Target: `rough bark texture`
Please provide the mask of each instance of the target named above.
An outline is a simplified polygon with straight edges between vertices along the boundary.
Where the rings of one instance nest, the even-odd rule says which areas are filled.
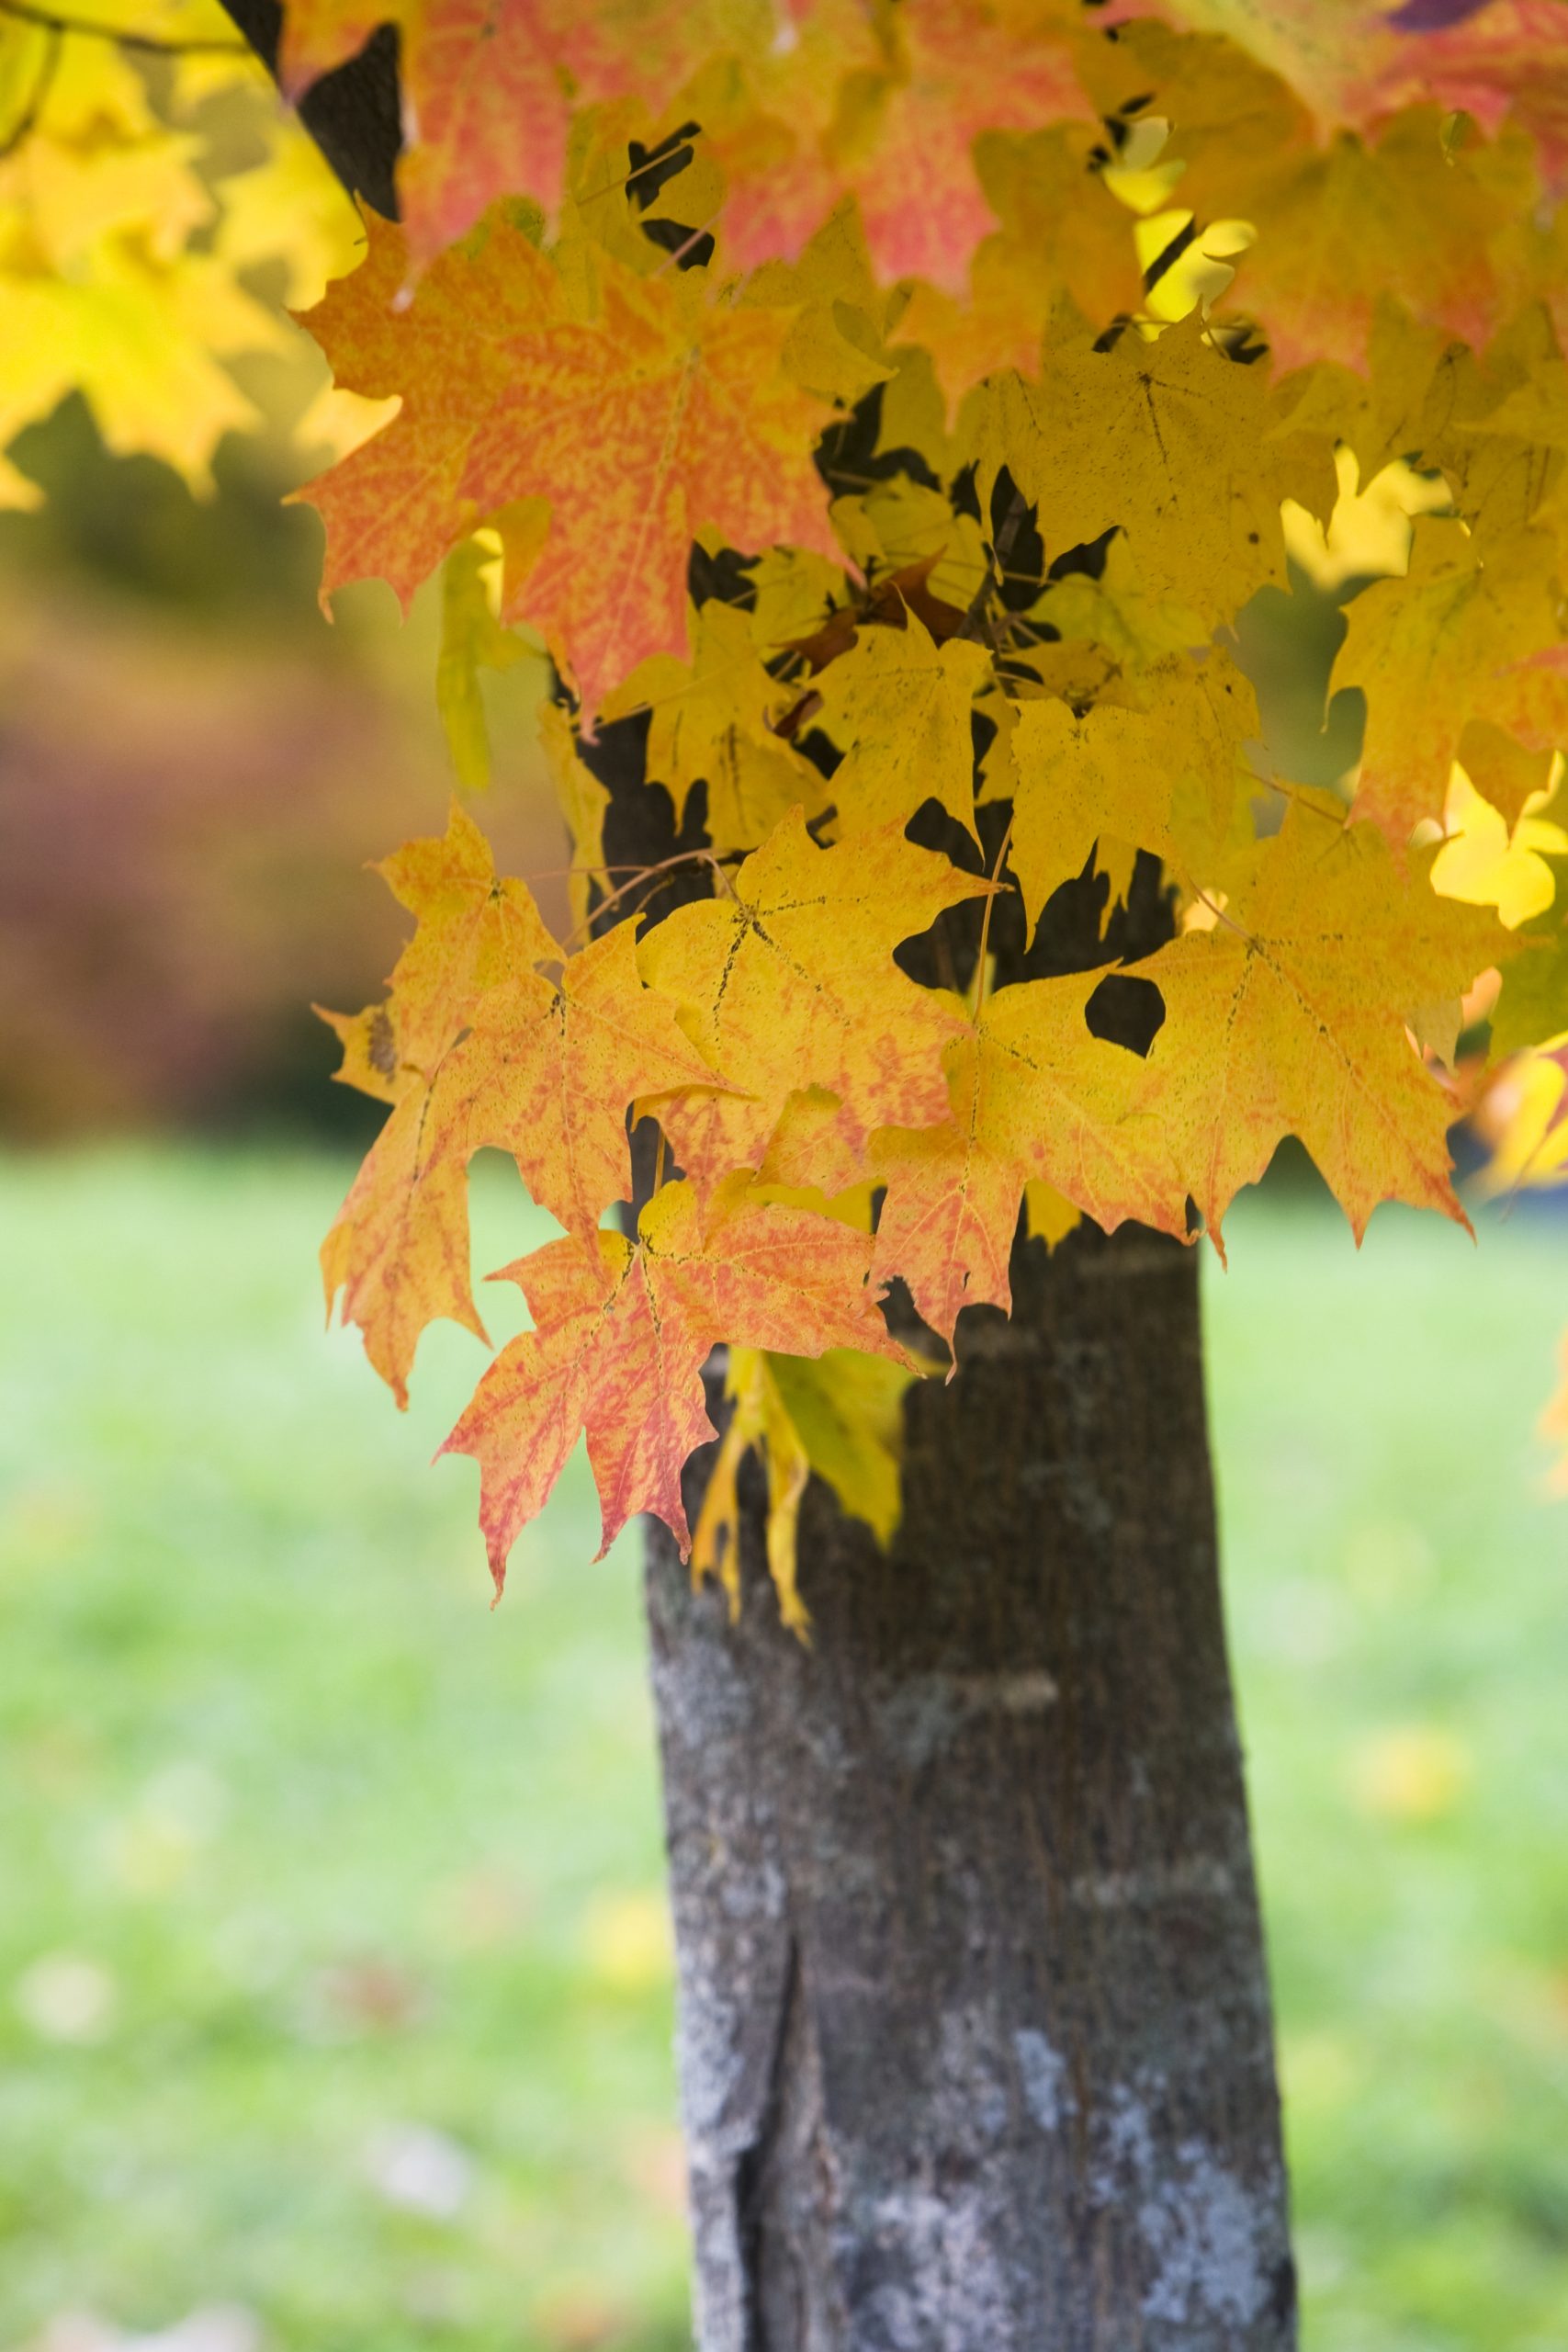
[[[973,1311],[960,1327],[960,1376],[910,1396],[904,1530],[888,1557],[814,1485],[802,1524],[802,1583],[816,1631],[809,1652],[780,1629],[753,1514],[743,1536],[743,1608],[734,1626],[714,1591],[696,1595],[661,1530],[649,1549],[649,1598],[680,1964],[680,2063],[690,2155],[703,2352],[1253,2352],[1294,2342],[1294,2304],[1268,1996],[1219,1600],[1192,1257],[1136,1233],[1072,1238],[1048,1266],[1037,1244],[1020,1251],[1015,1318]]]

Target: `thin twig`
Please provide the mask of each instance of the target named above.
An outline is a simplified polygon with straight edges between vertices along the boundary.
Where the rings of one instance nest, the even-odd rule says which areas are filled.
[[[692,251],[704,236],[709,234],[721,216],[723,209],[721,204],[708,216],[707,220],[690,231],[682,243],[670,251],[665,259],[651,273],[652,278],[658,278],[669,269],[678,266],[683,257]]]
[[[619,900],[651,878],[686,864],[705,863],[712,866],[728,887],[719,855],[708,847],[681,853],[634,872],[632,878],[602,899],[584,921],[574,926],[566,940],[567,946]]]
[[[1212,912],[1217,922],[1224,924],[1250,946],[1257,947],[1258,942],[1198,885],[1194,882],[1191,886],[1196,898]]]

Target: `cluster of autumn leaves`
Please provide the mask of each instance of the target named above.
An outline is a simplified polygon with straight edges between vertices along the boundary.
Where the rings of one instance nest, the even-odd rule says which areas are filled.
[[[477,1457],[494,1576],[585,1430],[608,1540],[641,1510],[690,1543],[682,1472],[712,1434],[702,1367],[727,1343],[733,1410],[695,1539],[698,1565],[733,1571],[725,1532],[745,1444],[768,1456],[775,1577],[794,1622],[793,1520],[812,1465],[885,1534],[893,1518],[898,1391],[933,1359],[890,1337],[879,1303],[896,1279],[948,1348],[963,1309],[1006,1306],[1019,1217],[1053,1242],[1079,1216],[1222,1240],[1226,1209],[1289,1134],[1303,1141],[1357,1229],[1388,1198],[1458,1215],[1445,1135],[1477,1083],[1456,1042],[1483,1012],[1508,1052],[1568,1035],[1568,950],[1540,820],[1568,735],[1568,379],[1551,309],[1563,288],[1551,142],[1417,107],[1326,139],[1298,95],[1244,51],[1147,22],[1089,37],[1064,8],[917,4],[893,13],[802,9],[787,43],[689,9],[663,50],[645,9],[516,10],[488,63],[450,11],[415,72],[443,75],[411,163],[407,231],[368,220],[367,259],[308,319],[346,392],[400,405],[309,492],[328,527],[326,587],[375,572],[408,597],[445,562],[450,665],[504,662],[528,629],[561,681],[545,741],[574,844],[574,935],[558,942],[465,813],[382,868],[418,925],[381,1005],[340,1017],[344,1075],[390,1112],[323,1251],[327,1283],[400,1396],[423,1329],[446,1315],[483,1334],[469,1286],[465,1170],[481,1148],[507,1151],[564,1237],[512,1266],[534,1325],[493,1359],[447,1447]],[[1257,590],[1287,582],[1287,549],[1356,581],[1333,683],[1365,696],[1363,758],[1341,792],[1307,789],[1272,762],[1232,624]],[[1105,916],[1128,894],[1140,852],[1162,866],[1171,935],[1129,966],[1104,942],[1066,975],[998,974],[992,937],[1030,937],[1091,870]],[[536,91],[543,122],[526,196],[475,216],[491,149],[447,153],[442,107],[485,110],[491,72]],[[606,867],[602,747],[633,733],[681,850],[640,876]],[[1114,1042],[1094,1008],[1110,975],[1148,983],[1158,1010],[1146,1052]],[[632,22],[664,83],[635,104],[615,48]],[[629,1125],[657,1128],[651,1191],[633,1226]],[[912,124],[953,173],[915,178]],[[289,11],[299,57],[325,17]]]

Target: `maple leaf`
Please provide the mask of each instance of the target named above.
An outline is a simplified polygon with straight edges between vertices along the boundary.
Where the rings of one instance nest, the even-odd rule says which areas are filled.
[[[1026,131],[985,131],[974,145],[975,170],[1001,227],[975,248],[963,297],[919,280],[911,288],[895,327],[896,347],[915,344],[930,353],[943,392],[951,405],[982,379],[1009,367],[1028,374],[1038,370],[1045,323],[1065,295],[1085,317],[1100,325],[1140,309],[1143,290],[1128,212],[1112,196],[1094,165],[1097,130],[1086,124],[1062,123]]]
[[[1382,833],[1371,824],[1348,825],[1337,804],[1297,794],[1280,831],[1232,868],[1233,888],[1222,914],[1130,968],[1159,987],[1167,1015],[1151,1048],[1139,1103],[1163,1119],[1185,1180],[1215,1241],[1235,1193],[1261,1177],[1280,1140],[1292,1133],[1305,1145],[1359,1237],[1375,1204],[1397,1198],[1465,1222],[1450,1183],[1446,1135],[1456,1109],[1413,1049],[1404,1024],[1419,1009],[1461,995],[1480,971],[1513,952],[1510,938],[1491,913],[1438,898],[1428,886],[1429,851],[1413,854],[1409,876],[1399,876]]]
[[[526,499],[549,501],[549,529],[533,568],[503,588],[502,619],[536,627],[592,714],[607,684],[650,654],[684,649],[688,548],[698,526],[710,523],[740,549],[787,541],[828,554],[835,548],[809,444],[824,408],[780,372],[789,312],[712,303],[700,271],[646,280],[605,259],[596,316],[576,316],[559,274],[519,226],[497,215],[464,244],[442,254],[407,298],[405,245],[398,232],[371,221],[367,262],[305,318],[344,385],[365,394],[400,393],[400,413],[305,492],[328,525],[323,596],[346,581],[378,572],[404,603],[451,547],[489,517]]]
[[[714,1069],[746,1095],[673,1100],[662,1119],[683,1169],[707,1189],[731,1169],[761,1169],[790,1096],[811,1088],[830,1098],[813,1136],[814,1164],[802,1180],[833,1193],[860,1179],[866,1136],[875,1125],[925,1124],[942,1118],[948,1106],[939,1056],[955,1020],[940,998],[907,978],[893,962],[893,949],[933,922],[940,912],[988,887],[907,840],[897,822],[824,851],[813,842],[796,808],[739,868],[719,899],[679,908],[646,933],[637,955],[642,976],[677,1006],[681,1024]]]
[[[321,1261],[329,1318],[341,1290],[343,1323],[360,1327],[368,1361],[393,1390],[400,1409],[407,1408],[409,1377],[420,1336],[432,1320],[448,1317],[489,1343],[471,1294],[463,1105],[446,1070],[429,1087],[420,1079],[406,1083],[321,1245]]]
[[[815,682],[821,707],[817,721],[846,754],[830,783],[843,831],[907,822],[925,800],[934,797],[955,821],[974,834],[972,706],[990,673],[989,656],[980,645],[954,638],[939,647],[917,614],[905,608],[901,627],[861,629],[852,649],[831,662]]]
[[[1084,1010],[1105,973],[1093,973],[1024,982],[995,992],[944,1055],[953,1107],[948,1120],[917,1133],[884,1130],[872,1140],[870,1156],[888,1188],[877,1227],[874,1272],[906,1280],[922,1318],[949,1341],[961,1307],[978,1302],[1010,1308],[1010,1258],[1025,1186],[1041,1179],[1110,1230],[1129,1217],[1184,1236],[1186,1192],[1159,1122],[1135,1108],[1144,1069],[1137,1056],[1091,1035]]]
[[[1235,611],[1258,586],[1284,577],[1285,551],[1280,508],[1286,495],[1326,515],[1337,491],[1326,435],[1285,432],[1260,367],[1237,364],[1212,345],[1196,313],[1149,341],[1131,330],[1102,352],[1082,335],[1050,344],[1039,381],[1006,375],[988,380],[964,401],[957,433],[961,455],[976,464],[981,510],[987,514],[1002,468],[1038,514],[1048,552],[1089,543],[1115,527],[1123,531],[1146,594],[1189,605],[1211,621]]]
[[[446,560],[443,573],[442,633],[435,684],[436,702],[459,787],[472,792],[487,788],[491,778],[488,726],[479,675],[481,667],[503,673],[537,652],[525,639],[502,628],[495,618],[487,575],[496,563],[500,545],[486,546],[486,534],[462,542]]]
[[[591,1234],[610,1204],[631,1197],[631,1175],[625,1114],[633,1101],[682,1089],[713,1090],[716,1078],[678,1027],[671,1006],[638,980],[634,926],[626,922],[565,960],[558,985],[534,972],[492,989],[475,1006],[470,1031],[447,1062],[447,1083],[468,1104],[468,1151],[491,1145],[512,1153],[533,1198],[572,1231]]]
[[[553,791],[571,840],[573,858],[569,878],[569,899],[576,934],[587,928],[592,894],[596,888],[604,896],[604,826],[610,797],[607,788],[579,756],[577,738],[569,714],[558,702],[544,703],[538,714],[539,738]]]
[[[1097,840],[1106,837],[1153,852],[1181,874],[1217,849],[1228,825],[1235,786],[1245,771],[1244,742],[1261,732],[1251,686],[1235,664],[1216,650],[1200,664],[1178,656],[1134,681],[1141,707],[1101,702],[1079,711],[1053,697],[1021,704],[1010,740],[1016,779],[1010,854],[1032,931],[1053,890],[1079,875]]]
[[[466,1170],[469,1152],[467,1096],[449,1051],[488,992],[525,980],[550,994],[532,967],[561,956],[525,883],[497,876],[489,843],[470,818],[454,802],[446,835],[412,840],[375,868],[419,922],[392,972],[389,1000],[352,1016],[323,1012],[345,1049],[338,1079],[393,1106],[321,1249],[329,1313],[341,1288],[344,1320],[360,1326],[369,1359],[404,1405],[418,1337],[432,1318],[448,1317],[485,1338],[469,1287]]]
[[[783,1407],[795,1429],[813,1471],[832,1488],[842,1510],[868,1524],[884,1548],[891,1542],[901,1514],[899,1470],[903,1446],[904,1397],[917,1374],[897,1359],[834,1348],[815,1358],[775,1352],[768,1354],[770,1374]]]
[[[287,0],[279,57],[279,79],[286,93],[297,100],[318,76],[358,51],[379,25],[397,27],[405,144],[397,173],[399,198],[413,259],[422,265],[466,234],[496,199],[525,193],[553,220],[562,197],[573,110],[637,91],[656,110],[717,40],[744,35],[740,12],[683,1],[612,0],[587,9],[570,0]]]
[[[373,1067],[431,1073],[485,990],[561,955],[524,881],[497,876],[490,845],[477,823],[454,801],[446,835],[412,840],[375,866],[400,903],[418,917],[417,930],[394,966],[385,1015],[391,1033],[370,1057]]]
[[[667,1184],[640,1213],[637,1242],[606,1230],[547,1245],[495,1276],[519,1283],[536,1327],[509,1344],[492,1363],[442,1451],[472,1454],[481,1464],[481,1519],[498,1591],[516,1533],[543,1505],[582,1430],[601,1500],[604,1550],[634,1513],[649,1510],[664,1520],[685,1555],[690,1544],[680,1476],[692,1452],[714,1434],[704,1397],[700,1366],[719,1340],[808,1354],[840,1346],[897,1355],[866,1284],[871,1242],[845,1224],[750,1199],[742,1177],[718,1189],[705,1213],[691,1184]]]
[[[773,729],[799,699],[798,690],[773,679],[759,656],[750,615],[711,597],[695,616],[691,662],[656,654],[603,702],[601,716],[609,721],[645,707],[650,715],[644,770],[648,780],[667,786],[679,831],[690,790],[699,780],[708,785],[706,837],[716,849],[754,848],[776,820],[796,803],[816,806],[823,799],[819,774]]]
[[[739,1616],[740,1603],[739,1470],[747,1453],[754,1450],[764,1459],[768,1484],[765,1551],[784,1623],[805,1639],[810,1618],[798,1594],[796,1545],[799,1509],[812,1468],[801,1437],[781,1396],[765,1350],[731,1347],[724,1390],[732,1408],[710,1471],[692,1543],[693,1582],[713,1576],[727,1592],[732,1621]]]
[[[1372,148],[1349,132],[1336,136],[1325,153],[1305,152],[1280,175],[1235,191],[1235,206],[1256,222],[1259,234],[1244,263],[1238,285],[1285,368],[1325,359],[1362,367],[1378,300],[1392,286],[1416,315],[1472,344],[1483,343],[1500,315],[1501,282],[1491,250],[1518,213],[1518,192],[1508,156],[1479,144],[1456,154],[1439,107],[1425,107],[1396,118]]]
[[[84,397],[109,449],[161,457],[197,492],[211,492],[210,458],[224,434],[257,426],[261,413],[236,383],[227,363],[247,352],[288,358],[288,327],[242,286],[235,263],[214,239],[220,208],[197,166],[198,142],[158,119],[134,62],[113,47],[8,18],[0,44],[6,130],[0,141],[0,297],[5,317],[6,361],[0,382],[0,450],[74,390]],[[39,493],[25,475],[0,460],[0,504],[35,504]],[[290,246],[299,232],[276,220],[273,251]],[[288,136],[274,124],[254,125],[267,142]]]
[[[1093,111],[1075,69],[1072,11],[1036,0],[924,0],[921,6],[888,16],[889,54],[882,70],[858,73],[845,81],[827,145],[828,160],[860,199],[870,251],[886,277],[919,277],[951,291],[962,291],[971,254],[992,223],[973,156],[974,141],[981,131],[1027,130],[1061,119],[1092,119]]]
[[[1397,848],[1423,817],[1440,817],[1452,762],[1467,723],[1482,717],[1507,725],[1529,703],[1529,683],[1513,665],[1529,647],[1556,638],[1555,550],[1546,533],[1526,529],[1483,547],[1458,522],[1417,518],[1407,576],[1375,583],[1349,604],[1347,636],[1332,673],[1334,686],[1359,685],[1367,696],[1367,720],[1355,810],[1381,824]]]

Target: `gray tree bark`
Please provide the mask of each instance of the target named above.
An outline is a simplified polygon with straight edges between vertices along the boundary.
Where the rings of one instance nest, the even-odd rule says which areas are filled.
[[[970,1309],[960,1322],[958,1377],[910,1391],[903,1529],[886,1557],[814,1481],[802,1521],[802,1586],[816,1628],[809,1651],[781,1628],[762,1559],[759,1498],[743,1529],[741,1615],[692,1585],[661,1529],[649,1544],[648,1590],[679,1961],[680,2049],[703,2352],[1280,2352],[1296,2338],[1269,1995],[1220,1607],[1193,1256],[1152,1236],[1077,1234],[1048,1265],[1038,1243],[1017,1251],[1015,1316]]]

